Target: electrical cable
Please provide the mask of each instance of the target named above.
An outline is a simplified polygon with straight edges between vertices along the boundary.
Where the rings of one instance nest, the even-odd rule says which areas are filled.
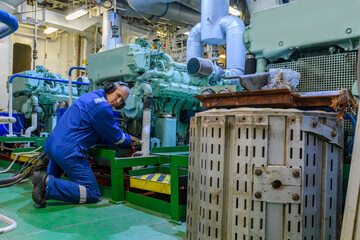
[[[357,123],[354,117],[347,113],[344,113],[344,116],[345,118],[350,120],[352,124],[354,129],[354,133],[350,142],[348,146],[345,150],[345,155],[349,157],[352,157],[352,152],[355,135],[355,132]]]
[[[22,155],[30,153],[35,152],[42,148],[43,147],[40,147],[36,149],[31,151],[25,152],[21,152],[16,154],[13,160],[7,169],[6,169],[2,171],[0,171],[0,175],[1,173],[5,173],[8,172],[16,161],[19,156]]]
[[[128,0],[127,1],[127,2],[131,8],[135,11],[143,18],[145,19],[143,20],[145,20],[155,27],[159,27],[153,23],[144,16],[136,9],[134,8],[130,2],[132,1]]]
[[[10,186],[20,182],[24,179],[32,175],[34,172],[39,170],[47,165],[49,161],[49,159],[45,154],[45,152],[42,152],[34,158],[31,162],[33,163],[31,166],[27,167],[23,170],[22,170],[18,172],[23,172],[19,175],[14,175],[8,178],[0,179],[0,188],[2,188]]]

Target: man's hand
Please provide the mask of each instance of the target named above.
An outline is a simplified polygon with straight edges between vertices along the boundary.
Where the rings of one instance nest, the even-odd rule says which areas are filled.
[[[133,136],[129,135],[130,137],[131,143],[130,141],[130,146],[134,146],[141,145],[142,144],[141,140]]]

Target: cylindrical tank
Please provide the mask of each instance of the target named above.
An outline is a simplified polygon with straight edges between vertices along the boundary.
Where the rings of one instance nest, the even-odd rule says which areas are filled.
[[[219,24],[221,18],[228,15],[229,4],[229,0],[202,0],[201,3],[201,42],[211,45],[221,45],[225,44],[224,36]]]

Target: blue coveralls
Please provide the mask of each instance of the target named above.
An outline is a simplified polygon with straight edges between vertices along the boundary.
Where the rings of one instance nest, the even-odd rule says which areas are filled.
[[[89,165],[87,152],[88,148],[97,143],[106,141],[115,145],[126,146],[130,145],[130,138],[128,134],[124,134],[116,124],[110,104],[106,101],[106,95],[105,90],[101,89],[83,95],[76,100],[66,111],[48,138],[45,144],[45,152],[50,159],[47,171],[48,171],[49,179],[46,189],[46,199],[54,199],[68,202],[81,203],[89,203],[98,202],[100,197],[99,189],[93,173]],[[63,169],[66,173],[71,181],[62,180],[60,178]]]

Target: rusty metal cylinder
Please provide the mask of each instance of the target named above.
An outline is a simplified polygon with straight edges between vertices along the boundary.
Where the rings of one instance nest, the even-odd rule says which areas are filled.
[[[189,61],[187,64],[187,69],[188,73],[199,77],[207,77],[211,75],[213,71],[213,64],[210,60],[202,58],[197,58],[197,57],[189,60]]]

